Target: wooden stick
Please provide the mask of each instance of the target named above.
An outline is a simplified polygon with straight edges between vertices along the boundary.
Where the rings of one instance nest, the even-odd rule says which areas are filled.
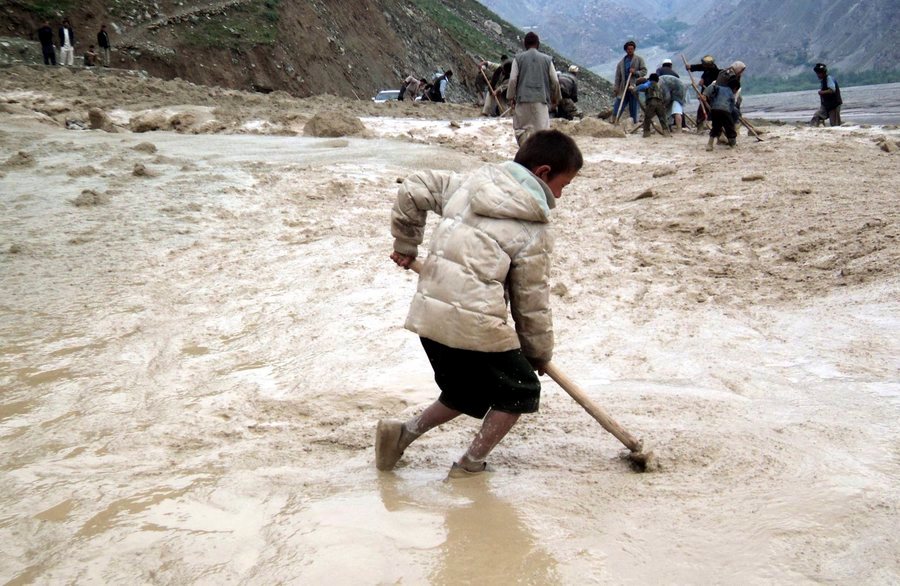
[[[753,126],[746,122],[742,115],[739,120],[753,135],[757,140],[757,141],[762,142],[763,140],[759,135]]]
[[[590,400],[584,392],[570,379],[566,376],[551,362],[546,362],[544,366],[544,372],[548,375],[598,422],[605,429],[615,437],[632,452],[638,453],[642,451],[642,443],[623,428],[615,421],[601,408]]]
[[[633,73],[634,72],[630,68],[628,77],[626,82],[625,87],[620,98],[619,108],[614,120],[614,124],[618,124],[624,104],[625,95],[628,90]]]

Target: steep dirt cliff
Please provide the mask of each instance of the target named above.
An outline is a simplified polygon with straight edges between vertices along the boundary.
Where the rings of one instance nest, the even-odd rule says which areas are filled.
[[[144,70],[163,79],[181,78],[201,84],[260,91],[283,90],[297,96],[328,94],[367,99],[380,89],[397,87],[408,74],[430,78],[435,72],[450,69],[455,72],[449,98],[454,101],[474,101],[483,84],[476,65],[479,59],[498,60],[501,54],[513,55],[521,46],[521,32],[473,0],[361,0],[350,2],[263,0],[161,0],[151,3],[126,0],[107,2],[96,0],[11,0],[0,11],[0,34],[35,41],[37,28],[46,19],[55,29],[64,16],[69,18],[75,30],[79,54],[94,42],[101,23],[108,23],[113,42],[113,67]],[[585,109],[601,109],[609,104],[609,84],[583,69],[581,94]],[[41,56],[36,47],[17,52],[34,60]],[[572,62],[555,54],[555,61],[563,67]]]

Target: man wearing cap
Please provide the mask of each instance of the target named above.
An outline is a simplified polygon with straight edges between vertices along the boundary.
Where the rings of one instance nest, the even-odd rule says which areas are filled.
[[[657,75],[661,77],[665,75],[673,76],[677,78],[680,77],[673,69],[672,59],[667,58],[662,61],[661,65],[656,71]]]
[[[817,63],[813,69],[819,79],[821,84],[821,88],[818,92],[820,99],[820,107],[809,123],[814,126],[819,126],[827,119],[832,127],[841,125],[841,120],[840,113],[842,102],[839,85],[833,77],[828,74],[826,65],[822,63]]]
[[[581,117],[582,115],[575,104],[578,100],[576,77],[580,70],[577,65],[570,65],[566,73],[557,72],[562,98],[557,108],[557,116],[565,119],[572,120],[576,117]]]
[[[638,96],[632,91],[635,85],[646,81],[647,71],[646,63],[642,57],[635,54],[636,44],[633,40],[628,40],[623,47],[627,55],[617,64],[614,83],[615,101],[613,107],[613,114],[617,119],[620,109],[627,105],[631,117],[636,125],[638,114]],[[630,82],[628,80],[630,74]]]
[[[688,65],[687,70],[690,72],[702,72],[699,86],[701,94],[698,97],[702,103],[698,105],[697,118],[697,131],[702,132],[703,124],[707,119],[706,108],[703,102],[705,101],[702,92],[714,82],[715,82],[720,72],[719,68],[716,64],[713,55],[707,55],[702,58],[701,63]]]
[[[556,71],[550,56],[539,51],[540,43],[538,35],[530,30],[523,39],[524,50],[516,55],[512,63],[507,96],[510,105],[515,107],[513,118],[513,126],[517,143],[521,146],[533,133],[550,128],[549,111],[556,108],[561,99],[560,87]]]

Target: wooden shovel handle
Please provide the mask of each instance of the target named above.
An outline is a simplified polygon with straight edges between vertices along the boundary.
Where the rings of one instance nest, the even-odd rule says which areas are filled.
[[[630,434],[616,422],[601,408],[590,400],[582,390],[556,367],[551,361],[544,365],[544,371],[595,419],[605,429],[618,439],[632,452],[638,453],[642,450],[642,443]]]

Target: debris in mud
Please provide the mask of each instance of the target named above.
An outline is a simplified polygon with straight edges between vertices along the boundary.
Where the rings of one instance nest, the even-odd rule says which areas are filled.
[[[89,165],[69,169],[66,173],[70,177],[82,177],[95,175],[99,173],[97,169]]]
[[[157,152],[157,148],[154,143],[146,142],[142,142],[132,147],[132,150],[152,154]]]
[[[761,181],[765,179],[765,176],[761,174],[752,174],[754,175],[750,175],[742,177],[742,181],[747,182]]]
[[[109,203],[110,199],[109,195],[105,193],[99,193],[93,190],[85,189],[71,202],[77,207],[87,207]]]
[[[632,201],[637,201],[639,200],[652,198],[656,197],[656,193],[651,189],[647,189],[634,198]]]
[[[147,168],[144,164],[140,163],[136,163],[133,168],[132,175],[138,177],[152,177],[156,176],[156,173]]]
[[[3,166],[8,169],[23,168],[34,166],[36,163],[36,159],[32,154],[25,151],[19,151],[7,159]]]
[[[674,174],[677,172],[676,168],[673,166],[667,166],[653,172],[653,178],[658,178]]]

